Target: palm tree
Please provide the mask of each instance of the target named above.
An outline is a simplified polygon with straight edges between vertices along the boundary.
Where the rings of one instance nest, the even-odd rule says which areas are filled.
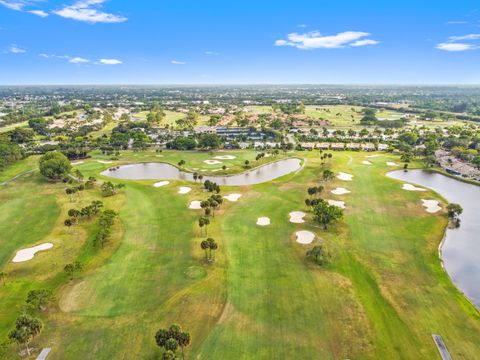
[[[210,254],[209,259],[212,260],[212,250],[214,251],[219,247],[213,238],[207,238],[206,242],[208,243],[208,247],[210,250]]]
[[[194,172],[193,175],[194,182],[196,183],[197,179],[199,178],[199,174],[196,172]]]
[[[218,246],[216,242],[215,241],[211,243],[210,244],[210,251],[214,250],[213,251],[213,261],[215,261],[215,251],[217,250]]]
[[[200,245],[203,251],[204,249],[205,253],[205,260],[208,260],[208,255],[207,250],[209,249],[209,245],[208,241],[204,240],[203,240]]]
[[[5,285],[5,280],[7,275],[6,272],[2,271],[1,273],[0,271],[0,281],[3,285],[4,287]]]

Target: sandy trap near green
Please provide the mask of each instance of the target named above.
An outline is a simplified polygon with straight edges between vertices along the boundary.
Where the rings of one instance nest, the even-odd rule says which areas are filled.
[[[408,184],[406,183],[402,185],[402,189],[404,190],[411,191],[420,191],[422,192],[427,191],[426,189],[417,187],[411,184]]]
[[[339,172],[337,176],[338,179],[346,181],[352,181],[352,180],[354,176],[355,175],[347,174],[349,173]]]
[[[157,182],[152,185],[157,188],[159,187],[162,187],[167,185],[171,182],[167,181],[159,181],[161,182]]]
[[[44,243],[33,247],[19,250],[16,254],[12,261],[12,262],[17,263],[21,262],[28,261],[34,258],[34,257],[37,252],[47,250],[53,247],[53,243]]]
[[[256,224],[260,226],[265,226],[270,225],[270,218],[266,217],[259,217],[257,220]]]
[[[433,200],[421,199],[422,203],[422,206],[425,207],[425,208],[428,213],[435,213],[441,210],[441,206],[440,208],[439,203],[437,200]]]
[[[304,212],[300,211],[294,211],[289,213],[290,219],[288,220],[292,223],[303,223],[306,221],[303,219],[306,215]]]
[[[233,202],[237,202],[242,196],[242,194],[235,193],[231,193],[233,194],[230,194],[222,197],[229,201]]]
[[[195,200],[193,202],[192,200],[189,206],[189,209],[194,209],[196,210],[201,209],[201,201]]]
[[[298,231],[295,233],[297,242],[303,245],[307,245],[313,242],[314,238],[315,238],[315,234],[309,231],[303,230],[302,231]]]

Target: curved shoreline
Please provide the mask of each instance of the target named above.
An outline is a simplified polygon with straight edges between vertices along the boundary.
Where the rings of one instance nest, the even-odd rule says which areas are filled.
[[[150,164],[154,165],[157,164],[170,166],[178,171],[178,175],[183,174],[190,176],[192,176],[195,172],[212,181],[219,181],[236,177],[247,176],[262,169],[262,168],[273,165],[277,163],[292,160],[297,160],[298,164],[295,169],[279,175],[274,178],[249,184],[231,184],[233,185],[223,184],[225,186],[243,186],[254,185],[274,180],[292,173],[297,173],[303,169],[306,162],[305,159],[295,156],[275,160],[255,167],[254,167],[242,172],[222,175],[209,173],[192,171],[191,169],[183,169],[178,166],[167,161],[142,161],[128,162],[106,168],[100,172],[100,175],[111,178],[128,181],[158,180],[165,179],[173,180],[194,181],[190,179],[181,179],[174,177],[161,177],[163,176],[144,178],[134,178],[111,176],[108,172],[117,167],[141,165],[142,164]]]
[[[444,272],[448,277],[448,278],[455,288],[472,307],[480,314],[480,307],[476,305],[472,299],[461,289],[457,285],[451,275],[447,270],[444,262],[443,255],[443,248],[445,244],[447,236],[448,226],[448,221],[447,224],[443,230],[443,234],[437,248],[437,252],[441,267]],[[428,186],[421,184],[417,183],[414,181],[407,181],[410,183],[420,186],[428,188],[429,191],[432,192],[440,198],[447,204],[449,203],[442,195]],[[390,173],[401,171],[403,171],[398,169],[385,172],[384,175],[389,178],[400,183],[407,180],[402,180],[389,176]],[[431,171],[441,175],[447,176],[440,171],[430,169],[420,168],[416,168],[411,170]],[[478,185],[470,182],[462,181],[471,185]],[[460,180],[452,176],[448,176],[454,180]]]

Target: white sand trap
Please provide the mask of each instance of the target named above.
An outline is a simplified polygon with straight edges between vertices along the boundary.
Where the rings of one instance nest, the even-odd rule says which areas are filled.
[[[216,160],[204,160],[203,162],[209,165],[221,164],[223,162]]]
[[[19,250],[12,261],[15,263],[27,261],[31,260],[37,252],[47,250],[53,247],[53,243],[44,243],[33,247]]]
[[[306,215],[304,212],[300,211],[289,212],[290,219],[288,220],[292,223],[303,223],[306,221],[303,219]]]
[[[242,198],[242,194],[235,193],[231,193],[233,194],[230,194],[222,197],[228,200],[229,201],[234,202],[238,201],[238,198],[239,200],[241,196]]]
[[[161,182],[157,182],[152,186],[159,188],[157,187],[161,187],[169,184],[171,182],[167,181],[159,181]]]
[[[297,237],[296,241],[301,244],[308,244],[312,243],[315,237],[315,234],[309,231],[301,230],[303,231],[300,231],[296,232],[296,237]]]
[[[372,163],[370,161],[366,160],[362,161],[362,164],[367,165],[372,165]]]
[[[354,175],[348,174],[349,173],[339,172],[339,174],[337,176],[338,179],[346,181],[352,181]]]
[[[345,202],[343,201],[331,200],[327,200],[328,204],[332,206],[336,206],[342,209],[343,209],[347,208],[345,206]]]
[[[105,164],[111,164],[112,162],[113,161],[109,161],[97,160],[98,163]]]
[[[264,157],[269,158],[267,157],[272,157],[272,154],[268,153],[267,154],[266,153]]]
[[[377,154],[373,154],[375,155],[368,155],[364,157],[366,158],[375,158],[380,156]]]
[[[232,160],[236,158],[236,156],[230,155],[223,155],[219,156],[215,156],[214,159],[223,160]]]
[[[385,163],[389,166],[399,166],[397,163],[393,162],[389,162],[391,161]]]
[[[435,213],[441,210],[441,207],[439,206],[439,202],[435,200],[431,200],[421,199],[422,201],[422,205],[427,209],[425,210],[429,213]]]
[[[178,191],[178,194],[185,194],[189,193],[192,189],[189,187],[180,187]]]
[[[155,155],[155,157],[159,157],[160,158],[165,156],[163,155]]]
[[[74,166],[79,165],[84,163],[84,161],[75,161],[77,162],[72,162],[71,165]]]
[[[259,217],[256,224],[261,226],[265,226],[270,225],[270,218],[266,217]]]
[[[337,188],[331,191],[331,193],[335,194],[336,195],[341,195],[350,193],[352,191],[350,191],[346,189],[341,187],[337,187]]]
[[[417,187],[411,184],[403,184],[402,189],[409,191],[427,191],[426,189]]]
[[[201,201],[194,200],[193,202],[192,200],[189,206],[189,209],[201,209],[200,203],[201,205]]]

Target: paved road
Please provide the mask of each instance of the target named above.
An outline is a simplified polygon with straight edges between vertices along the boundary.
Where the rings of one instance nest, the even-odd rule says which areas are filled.
[[[452,360],[452,358],[441,336],[440,335],[432,334],[432,337],[436,345],[442,359],[445,360]]]
[[[49,354],[51,350],[51,348],[44,348],[41,352],[36,359],[37,360],[46,360],[46,359]]]
[[[1,183],[0,184],[2,186],[6,185],[11,182],[24,175],[32,172],[36,170],[34,169],[27,171],[17,175],[12,178]]]

